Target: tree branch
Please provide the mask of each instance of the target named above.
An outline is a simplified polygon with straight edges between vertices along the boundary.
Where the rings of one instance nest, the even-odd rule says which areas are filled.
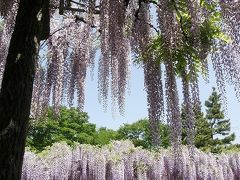
[[[76,17],[76,21],[80,21],[84,23],[89,24],[84,18],[78,15],[74,16]],[[97,28],[97,26],[95,25],[90,25],[91,28]]]
[[[153,4],[157,6],[159,8],[161,8],[160,3],[159,5],[156,1],[150,0],[148,2]]]
[[[55,9],[59,9],[59,14],[62,15],[63,15],[64,10],[69,11],[76,12],[87,13],[87,10],[86,10],[82,8],[75,8],[66,6],[64,7],[65,6],[62,7],[60,3],[60,7],[59,7],[52,5],[51,4],[51,8]],[[94,14],[100,14],[100,10],[95,9],[94,12]]]
[[[52,36],[56,33],[60,31],[65,29],[66,28],[71,26],[72,24],[71,22],[70,24],[62,27],[56,30],[52,33],[50,34],[48,38]],[[44,48],[46,43],[48,39],[45,39],[43,43],[41,45],[39,49],[43,49]]]
[[[71,2],[80,6],[85,7],[86,7],[85,4],[83,4],[79,2],[77,2],[73,0],[69,0],[69,2]]]
[[[60,0],[59,10],[59,14],[62,15],[63,15],[64,7],[64,0]]]

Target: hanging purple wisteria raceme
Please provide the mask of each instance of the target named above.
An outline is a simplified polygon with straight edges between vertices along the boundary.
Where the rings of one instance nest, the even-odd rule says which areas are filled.
[[[106,109],[110,95],[114,112],[117,106],[120,113],[124,113],[125,92],[127,87],[130,70],[129,66],[133,56],[143,66],[145,87],[147,94],[149,118],[153,143],[156,147],[160,144],[158,125],[165,109],[167,109],[167,119],[172,130],[171,138],[174,145],[181,143],[181,126],[179,104],[179,95],[177,89],[177,78],[182,78],[184,105],[187,116],[188,138],[189,144],[193,144],[195,115],[193,110],[201,108],[199,97],[198,78],[201,73],[206,80],[208,76],[208,65],[212,62],[216,75],[218,87],[224,96],[225,90],[225,82],[229,82],[234,85],[236,95],[240,100],[240,64],[239,60],[240,48],[240,2],[227,0],[222,1],[196,0],[130,0],[58,0],[53,0],[51,4],[50,18],[51,34],[49,39],[41,43],[39,60],[36,64],[36,72],[33,92],[31,116],[35,118],[45,114],[48,104],[52,104],[57,114],[61,105],[67,102],[71,107],[77,99],[78,108],[83,110],[85,99],[85,83],[87,72],[95,66],[96,53],[99,48],[100,55],[98,61],[98,84],[99,100]],[[15,13],[18,5],[18,1],[12,1],[0,0],[1,21],[4,29],[0,29],[0,79],[2,76],[9,42],[14,24]],[[135,81],[139,77],[133,77]]]
[[[55,180],[53,179],[62,180],[68,179],[75,180],[81,179],[86,180],[132,180],[136,179],[141,180],[166,180],[173,179],[196,180],[201,179],[216,180],[237,180],[240,176],[240,154],[224,154],[216,155],[209,153],[204,153],[198,149],[194,149],[194,156],[191,158],[189,150],[187,147],[182,147],[182,152],[180,155],[181,160],[178,166],[178,174],[174,173],[174,160],[171,148],[167,150],[162,149],[158,152],[151,152],[140,148],[136,148],[130,141],[115,141],[101,148],[89,145],[77,145],[73,148],[69,147],[66,143],[56,143],[48,150],[43,151],[41,154],[35,154],[29,151],[25,152],[22,174],[22,180]]]

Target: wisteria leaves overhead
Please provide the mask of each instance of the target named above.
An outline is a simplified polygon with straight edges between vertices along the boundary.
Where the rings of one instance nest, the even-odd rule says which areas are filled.
[[[178,144],[181,140],[181,128],[179,103],[176,78],[182,78],[184,104],[188,115],[189,141],[192,141],[194,134],[194,108],[200,108],[198,78],[201,73],[207,79],[209,59],[211,59],[216,73],[217,83],[223,95],[225,91],[225,81],[229,82],[234,85],[237,96],[240,100],[240,64],[239,60],[240,48],[240,4],[238,0],[233,1],[203,0],[199,1],[195,0],[161,0],[157,1],[145,0],[92,0],[88,1],[82,0],[59,0],[53,0],[50,6],[50,21],[51,31],[49,40],[42,42],[39,61],[36,65],[36,72],[32,102],[32,116],[36,117],[44,113],[49,103],[53,105],[57,114],[61,104],[67,101],[71,107],[75,96],[77,97],[78,107],[83,108],[85,99],[84,94],[86,74],[90,68],[94,66],[95,53],[100,49],[100,57],[98,61],[98,81],[99,101],[106,107],[108,98],[111,93],[112,107],[119,107],[120,112],[124,113],[124,102],[129,73],[129,67],[132,55],[137,56],[143,66],[151,126],[153,136],[158,137],[156,129],[158,122],[164,111],[164,95],[166,100],[167,116],[173,132],[172,141]],[[14,17],[17,9],[18,1],[10,1],[0,0],[0,12],[3,18],[4,28],[0,32],[0,77],[2,76],[9,42],[14,23]],[[157,25],[154,26],[153,20],[157,20]],[[163,80],[165,77],[165,94]],[[160,140],[156,139],[155,145]],[[46,59],[42,58],[45,53]]]

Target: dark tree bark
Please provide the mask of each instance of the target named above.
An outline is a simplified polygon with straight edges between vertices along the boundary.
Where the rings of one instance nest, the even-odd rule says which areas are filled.
[[[17,180],[21,179],[21,171],[23,159],[26,135],[29,118],[32,93],[34,77],[34,67],[38,54],[38,50],[40,39],[46,38],[49,34],[49,24],[43,25],[44,22],[48,22],[49,0],[21,0],[20,2],[14,30],[11,40],[7,58],[0,96],[0,180]]]

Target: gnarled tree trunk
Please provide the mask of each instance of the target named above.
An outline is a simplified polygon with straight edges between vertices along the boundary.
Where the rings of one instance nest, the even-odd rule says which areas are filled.
[[[49,6],[49,0],[20,0],[20,2],[14,30],[11,40],[5,67],[0,95],[0,180],[17,180],[21,179],[21,171],[25,144],[26,134],[29,118],[32,93],[34,76],[34,66],[37,58],[40,39],[48,37],[49,27],[46,18],[49,18],[48,14]],[[44,21],[46,24],[42,25]]]

